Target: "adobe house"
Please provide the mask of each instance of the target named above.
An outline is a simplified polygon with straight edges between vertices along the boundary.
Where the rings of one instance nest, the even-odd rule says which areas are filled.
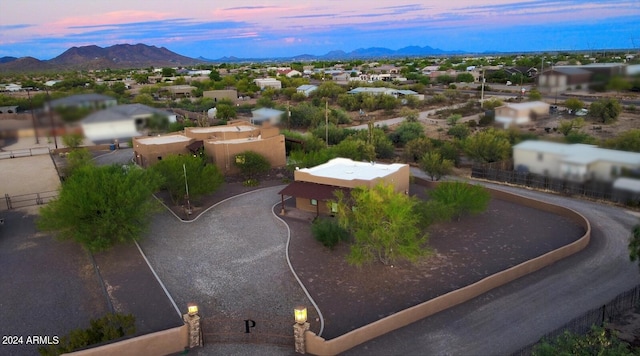
[[[495,108],[495,122],[501,124],[505,129],[512,125],[525,125],[549,114],[549,104],[541,101],[532,101],[534,102],[511,103]]]
[[[203,93],[203,97],[206,98],[210,98],[215,100],[213,101],[217,103],[217,102],[223,99],[227,99],[233,102],[234,102],[238,99],[238,95],[237,90],[212,90],[208,91],[204,91]]]
[[[282,167],[286,165],[285,139],[277,127],[264,126],[260,127],[252,125],[244,121],[230,121],[228,125],[205,127],[187,127],[184,131],[156,137],[137,137],[133,139],[133,145],[136,162],[144,168],[154,164],[167,155],[176,154],[196,154],[202,149],[212,163],[216,164],[223,174],[235,174],[240,171],[233,163],[243,151],[253,151],[265,157],[270,163],[272,167]]]
[[[294,181],[279,192],[282,199],[282,208],[284,212],[284,195],[295,197],[296,208],[306,211],[316,213],[315,215],[335,213],[336,204],[329,205],[330,201],[335,200],[334,191],[339,190],[348,193],[353,188],[360,186],[371,188],[381,182],[392,184],[396,192],[402,192],[408,195],[410,171],[409,164],[385,164],[373,162],[359,162],[344,158],[334,158],[326,163],[310,168],[296,169],[294,173]]]

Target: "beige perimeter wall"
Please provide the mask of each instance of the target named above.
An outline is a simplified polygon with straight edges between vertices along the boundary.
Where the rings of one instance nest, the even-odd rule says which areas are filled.
[[[579,225],[585,230],[585,234],[578,240],[541,256],[485,278],[469,286],[462,288],[396,313],[331,340],[326,340],[309,331],[305,332],[306,350],[309,354],[320,355],[336,355],[347,350],[372,339],[472,299],[491,290],[545,267],[582,250],[589,244],[591,229],[589,221],[579,213],[567,208],[514,194],[487,188],[494,198],[505,200],[526,206],[550,212],[567,218]],[[415,178],[415,183],[428,187],[435,187],[437,183]]]

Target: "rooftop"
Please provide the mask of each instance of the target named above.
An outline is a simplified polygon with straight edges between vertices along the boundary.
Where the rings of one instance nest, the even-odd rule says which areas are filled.
[[[223,125],[219,126],[201,127],[194,128],[190,128],[189,131],[193,133],[205,133],[228,132],[248,132],[256,130],[255,126],[245,125]]]
[[[553,142],[532,140],[528,140],[515,145],[514,148],[528,150],[545,153],[552,153],[564,156],[563,161],[570,163],[586,164],[591,162],[602,161],[624,163],[634,165],[640,165],[640,153],[600,148],[594,145],[580,144],[566,144]]]
[[[335,158],[324,164],[309,168],[305,168],[298,170],[314,176],[347,180],[372,180],[377,178],[381,178],[396,172],[406,165],[397,163],[391,164],[386,164],[371,162],[358,162],[345,158]]]
[[[183,142],[187,142],[192,139],[178,134],[173,135],[159,136],[153,136],[142,138],[140,138],[136,141],[140,144],[149,145],[159,145],[172,143]]]

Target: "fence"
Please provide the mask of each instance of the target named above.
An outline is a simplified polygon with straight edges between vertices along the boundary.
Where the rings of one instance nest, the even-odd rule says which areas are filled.
[[[606,182],[592,181],[581,183],[568,181],[563,179],[559,179],[532,173],[513,170],[513,163],[508,161],[479,165],[473,165],[471,175],[473,178],[477,178],[500,182],[504,182],[517,185],[526,186],[532,188],[551,191],[567,195],[579,195],[593,199],[613,201],[613,187],[612,183]]]
[[[9,194],[5,194],[4,198],[0,204],[0,210],[10,210],[25,207],[37,205],[41,205],[45,204],[54,199],[58,196],[58,191],[48,191],[46,192],[34,193],[30,194],[9,196]]]
[[[17,150],[5,151],[0,151],[0,159],[6,159],[39,155],[49,154],[49,147],[39,147],[37,148],[21,149]]]
[[[640,286],[637,286],[621,294],[606,304],[598,308],[595,308],[572,320],[562,327],[544,335],[541,339],[552,341],[563,334],[566,331],[582,335],[587,333],[593,325],[601,326],[619,317],[623,314],[637,307],[640,300]],[[535,344],[531,344],[517,352],[512,356],[527,356],[531,354]]]

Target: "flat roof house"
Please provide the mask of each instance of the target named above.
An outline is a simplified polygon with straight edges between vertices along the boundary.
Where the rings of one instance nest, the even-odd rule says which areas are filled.
[[[612,182],[620,176],[623,169],[634,170],[640,170],[640,153],[622,151],[599,148],[593,145],[579,144],[567,144],[534,140],[521,142],[513,147],[514,166],[516,170],[529,172],[555,178],[578,182],[584,182],[590,180],[608,182]]]
[[[335,205],[328,206],[328,202],[335,199],[334,191],[339,190],[348,192],[353,188],[360,186],[373,187],[380,182],[384,182],[392,184],[396,192],[408,193],[410,172],[409,165],[405,164],[385,164],[373,162],[359,162],[344,158],[334,158],[326,163],[310,168],[296,169],[294,173],[294,181],[280,192],[284,202],[284,196],[293,196],[296,200],[296,208],[318,214],[329,214],[334,213]]]
[[[505,129],[512,125],[525,125],[543,116],[548,115],[550,104],[540,101],[532,101],[534,102],[512,103],[508,103],[495,109],[495,122],[501,124]]]
[[[285,139],[277,127],[258,127],[250,124],[245,121],[234,121],[226,125],[206,127],[187,127],[184,131],[156,137],[138,137],[133,139],[134,152],[137,164],[147,167],[156,163],[168,155],[183,154],[196,154],[201,148],[211,162],[217,165],[221,172],[225,174],[234,174],[239,172],[234,162],[243,151],[253,151],[265,157],[270,163],[272,167],[282,167],[286,165]]]

